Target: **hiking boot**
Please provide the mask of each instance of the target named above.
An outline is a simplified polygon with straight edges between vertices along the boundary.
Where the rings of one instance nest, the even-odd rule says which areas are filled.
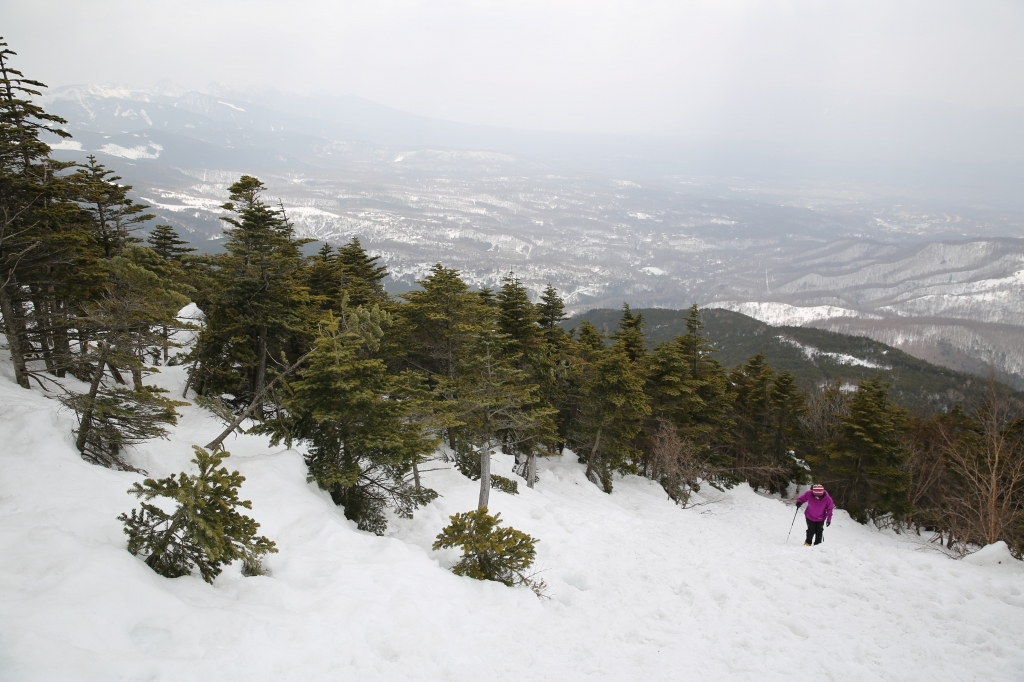
[[[813,545],[809,542],[805,542],[804,545],[805,546],[809,547]]]

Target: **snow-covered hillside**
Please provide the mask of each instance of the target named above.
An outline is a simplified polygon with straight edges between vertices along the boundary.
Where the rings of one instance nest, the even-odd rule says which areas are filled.
[[[477,485],[439,461],[423,477],[442,496],[410,520],[392,520],[390,538],[358,532],[326,494],[307,482],[301,455],[252,436],[231,437],[227,465],[248,477],[241,490],[264,534],[276,541],[281,552],[267,557],[268,576],[244,579],[236,565],[209,586],[198,577],[163,579],[127,551],[118,516],[137,502],[124,491],[141,476],[98,468],[81,460],[72,443],[73,417],[40,390],[25,391],[13,384],[9,365],[0,366],[0,681],[104,680],[754,680],[1020,680],[1024,665],[1024,567],[996,545],[964,561],[954,561],[917,539],[857,525],[840,511],[819,548],[802,547],[799,521],[787,543],[793,507],[744,487],[723,493],[709,490],[699,506],[684,510],[667,501],[657,484],[634,476],[616,481],[615,493],[607,496],[586,481],[572,456],[541,462],[539,487],[514,496],[492,492],[492,507],[509,524],[540,538],[537,560],[551,597],[541,601],[529,590],[453,576],[447,569],[456,555],[428,548],[450,514],[474,508]],[[150,442],[133,459],[155,477],[189,468],[190,444],[207,442],[222,426],[211,414],[189,406],[169,441]],[[173,366],[154,378],[180,392],[183,371]],[[498,456],[495,470],[510,477],[511,459]]]
[[[739,301],[716,302],[708,306],[738,312],[773,326],[802,326],[814,322],[839,318],[855,318],[878,319],[878,315],[866,314],[852,309],[826,305],[818,306],[797,306],[777,302]]]

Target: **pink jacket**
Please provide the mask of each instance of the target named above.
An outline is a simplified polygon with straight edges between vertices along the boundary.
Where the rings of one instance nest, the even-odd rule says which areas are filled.
[[[815,498],[810,489],[797,498],[796,503],[806,503],[805,516],[812,521],[831,521],[833,511],[835,507],[833,500],[827,492],[820,498]]]

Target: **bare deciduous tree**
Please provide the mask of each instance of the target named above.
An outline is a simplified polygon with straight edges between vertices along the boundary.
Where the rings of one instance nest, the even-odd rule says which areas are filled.
[[[944,431],[945,461],[955,480],[954,489],[946,500],[951,528],[965,548],[967,543],[990,544],[1004,539],[1019,552],[1021,530],[1024,525],[1024,419],[1021,415],[1021,405],[990,377],[988,399],[974,412],[970,429]]]

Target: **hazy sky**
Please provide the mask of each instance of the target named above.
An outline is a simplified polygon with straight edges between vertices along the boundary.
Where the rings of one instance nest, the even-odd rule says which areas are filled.
[[[298,92],[354,93],[407,111],[459,121],[555,130],[674,133],[713,125],[725,107],[753,106],[765,97],[800,97],[810,91],[862,97],[881,103],[903,97],[968,107],[1024,107],[1024,2],[977,0],[946,1],[826,0],[775,2],[732,0],[649,2],[630,0],[567,2],[324,1],[178,0],[167,2],[100,0],[0,0],[1,29],[26,74],[56,85],[101,81],[147,86],[163,78],[194,88],[216,80],[232,88],[271,86]]]

